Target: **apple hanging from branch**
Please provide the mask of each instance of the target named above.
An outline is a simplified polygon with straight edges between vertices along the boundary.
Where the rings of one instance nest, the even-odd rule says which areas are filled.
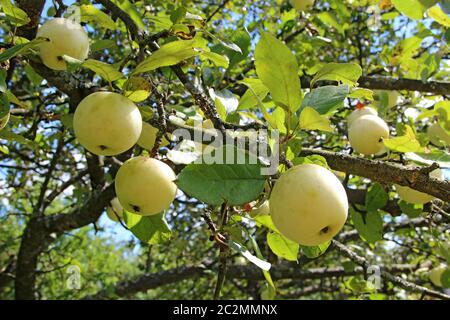
[[[119,94],[111,92],[95,92],[82,100],[75,111],[73,123],[75,134],[80,144],[88,150],[97,155],[113,156],[125,152],[138,142],[142,129],[142,118],[139,110],[133,102],[127,98]]]
[[[44,64],[49,68],[55,70],[66,70],[67,66],[63,56],[66,55],[82,61],[87,58],[89,51],[89,38],[86,32],[81,25],[71,19],[59,18],[55,18],[44,23],[39,29],[37,33],[37,37],[48,38],[49,42],[44,42],[39,45],[40,56]]]
[[[389,128],[385,121],[379,117],[374,115],[363,115],[353,120],[348,130],[348,136],[351,147],[357,152],[366,155],[378,154],[384,151],[385,147],[382,140],[389,137]]]
[[[173,170],[166,164],[158,160],[149,157],[140,156],[129,159],[125,162],[118,171],[115,180],[115,190],[120,203],[124,209],[133,213],[141,215],[152,215],[157,214],[169,208],[176,195],[177,187],[174,182],[176,176]]]
[[[330,171],[325,168],[315,164],[304,164],[292,168],[282,174],[274,186],[269,202],[271,216],[275,225],[281,233],[289,239],[304,246],[312,246],[324,243],[332,239],[343,227],[347,218],[348,208],[348,199],[344,188],[338,178]]]

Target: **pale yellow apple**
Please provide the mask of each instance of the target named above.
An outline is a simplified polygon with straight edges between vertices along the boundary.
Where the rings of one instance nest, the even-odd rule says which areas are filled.
[[[289,1],[293,8],[294,8],[299,11],[305,11],[312,7],[314,3],[315,0],[289,0]]]
[[[108,206],[106,211],[108,218],[112,220],[113,221],[118,222],[120,218],[121,220],[123,217],[123,208],[119,201],[117,197],[115,197],[110,201],[110,205]]]
[[[429,278],[430,280],[435,286],[442,287],[442,283],[441,279],[442,275],[445,271],[448,268],[444,265],[441,265],[431,270],[429,274]]]
[[[139,110],[133,102],[127,98],[119,94],[110,92],[97,92],[88,96],[81,101],[76,110],[74,116],[73,125],[76,137],[81,145],[91,152],[98,155],[113,156],[124,152],[130,149],[138,140],[141,134],[142,128],[142,118]]]
[[[371,107],[362,107],[364,108],[354,110],[347,118],[347,123],[349,128],[350,127],[354,121],[356,119],[362,116],[367,115],[371,115],[378,116],[378,111]]]
[[[142,215],[152,215],[157,214],[169,208],[176,195],[177,187],[174,182],[176,176],[173,170],[166,164],[158,160],[149,157],[139,156],[128,160],[123,164],[117,173],[115,181],[115,188],[118,199],[125,210]]]
[[[86,32],[81,25],[71,19],[59,18],[55,18],[44,23],[39,29],[37,33],[37,37],[48,38],[50,41],[39,44],[40,55],[43,62],[46,66],[54,70],[66,70],[67,66],[63,56],[66,55],[82,61],[87,58],[89,51],[89,38]]]
[[[427,129],[427,133],[430,141],[433,145],[441,147],[446,146],[450,146],[450,136],[438,123],[434,123]]]
[[[149,124],[145,122],[143,122],[141,135],[138,141],[137,140],[137,144],[143,148],[148,150],[152,150],[155,144],[156,138],[158,133],[158,129]],[[163,136],[160,146],[160,147],[164,147],[168,145],[170,142]]]
[[[421,192],[405,186],[395,185],[395,187],[400,198],[401,199],[407,202],[415,204],[423,204],[432,201],[435,197],[431,195]],[[437,179],[444,179],[444,177],[443,173],[440,169],[436,169],[430,173],[430,176]]]
[[[351,147],[357,152],[366,155],[378,154],[385,149],[383,142],[383,139],[389,138],[389,128],[385,121],[378,116],[370,115],[365,115],[354,120],[348,131],[348,136]]]
[[[322,244],[332,239],[343,227],[347,218],[348,206],[348,199],[344,188],[338,178],[330,171],[323,167],[313,164],[304,164],[292,168],[281,175],[274,187],[269,201],[270,211],[274,224],[284,236],[302,245],[311,246]]]
[[[267,200],[266,200],[258,207],[253,209],[250,213],[250,216],[254,217],[259,215],[260,216],[265,215],[269,215],[270,213],[269,201]]]
[[[10,117],[10,113],[7,114],[1,118],[0,119],[0,130],[1,130],[6,127],[6,126],[9,121]]]

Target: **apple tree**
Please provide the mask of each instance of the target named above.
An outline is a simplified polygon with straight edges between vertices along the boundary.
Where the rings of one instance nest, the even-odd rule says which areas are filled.
[[[450,87],[449,76],[450,0],[199,0],[80,0],[0,0],[0,299],[342,299],[450,299],[450,205]]]

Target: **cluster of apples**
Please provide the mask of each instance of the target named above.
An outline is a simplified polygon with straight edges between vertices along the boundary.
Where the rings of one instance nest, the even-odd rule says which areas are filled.
[[[81,145],[93,154],[105,156],[113,156],[123,153],[137,144],[146,149],[153,148],[158,130],[150,125],[143,122],[141,114],[137,106],[125,96],[114,92],[95,92],[84,98],[78,105],[74,114],[73,125],[76,138]],[[151,215],[160,213],[169,207],[176,195],[175,172],[165,163],[149,157],[139,156],[127,160],[118,171],[115,180],[115,186],[117,197],[109,211],[114,210],[117,215],[121,215],[123,208],[131,212],[142,215]],[[40,55],[44,64],[52,70],[66,70],[66,64],[64,56],[69,56],[82,61],[87,58],[89,51],[89,37],[81,25],[69,19],[61,18],[55,18],[44,23],[37,33],[37,37],[47,38],[49,41],[40,44]]]
[[[272,191],[269,200],[263,203],[253,214],[270,214],[277,229],[288,238],[302,245],[310,246],[322,244],[332,239],[343,227],[347,218],[348,208],[348,201],[345,189],[340,181],[332,172],[321,166],[314,164],[303,164],[289,169],[280,176]],[[158,130],[143,121],[139,110],[133,102],[122,95],[112,92],[95,92],[84,98],[76,109],[73,122],[74,132],[80,144],[94,155],[113,156],[123,153],[137,144],[146,149],[153,149]],[[112,200],[106,214],[113,220],[117,221],[122,217],[123,209],[141,215],[154,215],[166,210],[174,200],[177,190],[174,171],[165,163],[149,157],[137,156],[126,161],[117,172],[115,183],[117,197]],[[86,59],[89,52],[89,38],[81,25],[63,18],[56,18],[45,23],[39,30],[37,36],[50,39],[40,45],[40,54],[44,64],[54,70],[66,70],[66,63],[63,57],[67,55],[80,60]],[[367,107],[354,111],[348,119],[349,127],[349,140],[355,151],[365,154],[376,154],[384,151],[383,139],[389,137],[389,128],[373,108]],[[415,194],[411,200],[404,194],[418,193],[414,190],[398,186],[399,193],[408,201],[420,198]],[[314,1],[291,1],[297,9],[304,7],[299,4],[310,4]],[[169,144],[168,140],[163,140],[163,145]]]

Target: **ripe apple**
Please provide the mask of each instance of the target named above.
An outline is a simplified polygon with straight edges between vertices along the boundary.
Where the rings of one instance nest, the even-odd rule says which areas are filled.
[[[348,130],[348,136],[351,147],[357,152],[366,155],[378,154],[385,149],[383,142],[384,139],[389,137],[389,128],[385,121],[377,116],[371,115],[364,115],[354,120]]]
[[[63,56],[66,55],[82,61],[86,59],[89,52],[89,38],[86,32],[81,25],[70,19],[60,18],[55,18],[44,23],[39,29],[37,33],[37,37],[47,38],[51,41],[41,43],[39,46],[41,59],[46,66],[54,70],[66,70],[67,66]]]
[[[137,144],[143,148],[148,150],[152,150],[155,143],[158,132],[158,129],[149,124],[143,121],[142,126],[142,131],[138,141],[137,140]],[[162,147],[167,146],[170,142],[164,137],[163,136],[160,146]]]
[[[176,179],[176,175],[168,165],[158,160],[152,158],[141,156],[128,159],[121,167],[117,173],[115,181],[115,188],[118,199],[125,210],[142,215],[152,215],[157,214],[167,209],[175,198],[177,187],[173,181]]]
[[[433,200],[434,196],[421,192],[405,186],[395,185],[395,187],[400,198],[401,199],[407,202],[415,204],[423,204]],[[435,178],[438,179],[444,179],[444,177],[443,173],[440,169],[436,169],[430,173],[430,176]]]
[[[106,211],[108,218],[109,218],[113,221],[118,222],[120,217],[121,220],[123,217],[123,208],[119,201],[117,197],[115,197],[110,201],[110,205],[108,206]]]
[[[302,245],[311,246],[322,244],[332,239],[342,228],[347,218],[348,206],[348,199],[344,188],[337,177],[330,171],[316,164],[304,164],[289,169],[280,176],[273,189],[269,202],[272,219],[275,225],[284,236]]]
[[[139,110],[133,102],[127,98],[119,94],[111,92],[95,92],[82,100],[75,111],[73,123],[75,134],[80,144],[93,153],[98,155],[113,156],[124,152],[131,148],[138,140],[141,134],[142,128],[142,118]]]
[[[252,210],[251,209],[250,216],[254,217],[260,215],[260,216],[265,215],[269,215],[270,213],[269,201],[266,200],[258,207]]]
[[[450,135],[437,123],[435,123],[428,127],[427,132],[430,142],[434,145],[440,147],[446,146],[450,146]]]
[[[292,7],[299,11],[305,11],[307,10],[314,5],[314,1],[316,0],[289,0],[290,3]]]
[[[371,115],[378,116],[378,111],[371,107],[362,107],[364,108],[354,110],[347,118],[347,122],[349,127],[351,126],[354,121],[355,120],[360,117],[366,115]]]
[[[2,130],[6,126],[9,121],[10,117],[10,113],[7,114],[1,118],[0,119],[0,130]]]
[[[435,286],[442,287],[442,283],[441,279],[442,275],[446,269],[447,269],[445,265],[441,264],[441,265],[431,270],[429,274],[429,278],[430,280]]]

